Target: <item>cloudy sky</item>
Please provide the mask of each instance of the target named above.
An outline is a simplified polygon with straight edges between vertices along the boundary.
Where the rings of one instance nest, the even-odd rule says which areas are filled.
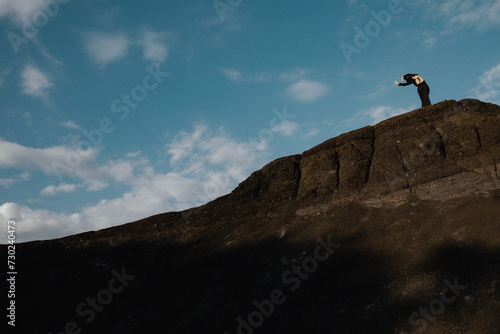
[[[393,82],[408,72],[419,73],[430,85],[432,102],[473,97],[496,103],[500,102],[500,1],[437,0],[403,1],[321,0],[317,1],[207,0],[125,2],[106,0],[0,0],[0,200],[1,244],[6,242],[6,221],[17,220],[17,241],[49,239],[121,224],[159,213],[180,210],[204,203],[229,192],[254,171],[276,158],[301,152],[334,136],[416,108],[420,105],[415,86],[397,87]]]

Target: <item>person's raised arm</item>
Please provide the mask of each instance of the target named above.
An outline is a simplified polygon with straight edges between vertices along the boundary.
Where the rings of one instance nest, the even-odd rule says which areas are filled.
[[[400,83],[396,81],[395,80],[395,84],[399,86],[405,86],[413,84],[410,82]]]

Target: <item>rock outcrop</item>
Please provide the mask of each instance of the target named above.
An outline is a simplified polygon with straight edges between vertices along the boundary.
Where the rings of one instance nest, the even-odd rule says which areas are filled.
[[[423,198],[439,198],[444,199],[454,196],[469,195],[474,192],[500,188],[500,146],[500,107],[468,99],[459,102],[447,101],[398,116],[377,124],[347,133],[331,139],[301,154],[279,159],[272,162],[253,174],[234,191],[233,195],[243,202],[259,199],[277,201],[290,199],[332,195],[336,200],[350,200],[354,198],[370,200],[379,199],[388,194],[402,191]]]

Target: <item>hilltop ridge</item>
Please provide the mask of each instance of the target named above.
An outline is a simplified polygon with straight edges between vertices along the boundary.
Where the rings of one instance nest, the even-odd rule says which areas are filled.
[[[451,100],[400,115],[371,126],[352,131],[326,141],[298,155],[277,159],[253,174],[234,191],[231,196],[240,197],[242,201],[260,197],[278,200],[333,195],[335,199],[370,198],[379,198],[390,193],[403,191],[423,199],[439,194],[443,199],[450,196],[470,194],[479,189],[472,184],[481,184],[481,190],[499,188],[500,152],[498,146],[500,142],[500,107],[475,100],[467,99],[459,102]],[[464,192],[445,195],[450,186],[463,188]],[[435,181],[433,189],[429,189],[425,184]]]
[[[275,160],[253,173],[230,193],[197,208],[160,214],[123,225],[54,240],[30,242],[18,245],[18,269],[24,274],[17,277],[19,332],[61,332],[70,323],[85,332],[101,333],[332,333],[420,333],[497,333],[500,328],[500,173],[500,106],[466,98],[460,101],[446,101],[409,112],[328,140],[302,153]],[[91,319],[87,296],[98,298],[120,272],[130,279],[121,291],[99,305]],[[442,292],[454,285],[454,299]]]

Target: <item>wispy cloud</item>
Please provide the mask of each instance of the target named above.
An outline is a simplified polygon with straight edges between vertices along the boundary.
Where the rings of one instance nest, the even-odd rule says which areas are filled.
[[[315,101],[326,95],[330,89],[327,86],[317,81],[302,80],[289,86],[286,91],[287,95],[293,99],[306,103]]]
[[[136,158],[141,152],[142,151],[138,151],[134,152],[130,152],[125,155],[127,159],[128,158]]]
[[[309,69],[299,68],[294,68],[296,69],[291,69],[284,72],[279,75],[279,77],[280,81],[287,82],[292,82],[302,78],[312,72],[313,71]]]
[[[292,69],[279,73],[267,72],[265,71],[249,73],[244,73],[239,70],[230,68],[221,68],[221,72],[229,81],[240,83],[265,83],[272,82],[289,84],[286,90],[286,94],[291,98],[303,102],[313,102],[328,94],[329,88],[325,84],[315,81],[303,79],[312,72],[312,70],[301,68]]]
[[[6,188],[7,188],[18,183],[27,181],[31,179],[31,175],[27,172],[23,172],[23,173],[13,176],[9,178],[0,178],[0,186]]]
[[[430,48],[435,46],[438,40],[438,38],[436,37],[430,37],[428,38],[422,42],[422,44],[425,48],[426,47]]]
[[[48,196],[53,196],[59,193],[70,193],[76,191],[79,186],[75,184],[71,184],[61,183],[61,184],[57,186],[51,185],[46,187],[41,191],[41,195]]]
[[[426,19],[430,22],[425,30],[409,28],[401,30],[397,33],[399,38],[405,43],[415,43],[415,41],[425,48],[433,48],[443,39],[449,40],[451,36],[459,37],[466,30],[475,30],[481,32],[500,26],[500,0],[494,0],[475,1],[471,0],[445,0],[441,1],[425,0],[411,1],[405,3],[405,7],[413,7],[414,11],[420,15],[426,15]]]
[[[275,125],[272,129],[272,131],[278,134],[279,136],[288,137],[293,135],[298,131],[299,127],[297,123],[290,121],[285,121]]]
[[[241,82],[243,78],[243,76],[241,72],[237,70],[225,68],[222,68],[221,71],[224,76],[231,81],[236,82]]]
[[[457,26],[463,26],[474,27],[478,29],[483,29],[500,25],[500,1],[496,0],[490,0],[482,1],[478,3],[470,0],[465,1],[449,0],[441,5],[440,12],[443,16],[447,17],[450,23]]]
[[[200,21],[199,28],[203,30],[209,29],[214,30],[215,35],[212,39],[212,47],[221,47],[224,43],[228,36],[233,33],[242,29],[242,23],[239,18],[237,13],[233,11],[231,15],[224,16],[224,20],[222,20],[216,15],[211,16],[210,18]]]
[[[407,109],[391,107],[392,106],[379,106],[377,107],[373,107],[367,110],[360,111],[351,119],[344,121],[348,123],[357,122],[363,122],[368,123],[373,125],[391,117],[393,117],[410,111],[416,108],[413,106]]]
[[[81,130],[82,128],[73,121],[68,120],[70,121],[61,122],[60,125],[62,126],[70,129]]]
[[[174,41],[174,37],[173,33],[157,32],[149,30],[144,30],[140,39],[140,43],[143,47],[143,59],[148,62],[162,63],[167,60],[169,53],[169,45]]]
[[[316,128],[312,128],[310,129],[309,129],[307,133],[306,132],[305,137],[312,137],[320,133],[320,130]]]
[[[238,70],[226,68],[222,68],[221,71],[224,76],[231,81],[234,82],[259,83],[275,81],[279,77],[274,74],[265,71],[248,74],[244,74]]]
[[[47,75],[40,70],[31,65],[26,65],[23,70],[21,74],[21,84],[22,92],[28,95],[35,97],[43,98],[47,98],[49,91],[53,86],[49,79]]]
[[[459,31],[463,29],[472,28],[482,30],[500,25],[500,1],[496,0],[473,1],[471,0],[449,0],[441,1],[423,0],[418,2],[408,3],[407,6],[418,7],[419,10],[424,9],[429,15],[429,17],[443,23],[447,28],[441,31],[445,34]]]
[[[289,83],[297,80],[303,77],[312,72],[312,71],[308,69],[298,68],[291,69],[280,73],[275,73],[267,71],[260,71],[249,73],[244,73],[240,70],[229,68],[221,68],[221,73],[229,80],[235,82],[257,83],[268,82],[274,82]]]
[[[121,59],[128,53],[130,42],[129,38],[125,33],[115,32],[111,33],[97,32],[90,32],[85,35],[85,49],[93,60],[99,65],[104,66],[111,62]]]
[[[171,156],[170,162],[173,167],[183,167],[181,172],[185,175],[204,175],[206,170],[217,170],[221,172],[225,171],[234,180],[241,181],[246,177],[248,171],[259,164],[267,153],[268,145],[264,142],[237,142],[224,133],[223,129],[219,129],[215,134],[205,126],[200,124],[195,126],[194,132],[181,132],[175,136],[174,140],[166,146],[168,154]]]
[[[478,78],[479,84],[468,92],[476,98],[483,101],[487,101],[495,103],[499,103],[500,91],[500,64],[499,64],[484,73]]]

